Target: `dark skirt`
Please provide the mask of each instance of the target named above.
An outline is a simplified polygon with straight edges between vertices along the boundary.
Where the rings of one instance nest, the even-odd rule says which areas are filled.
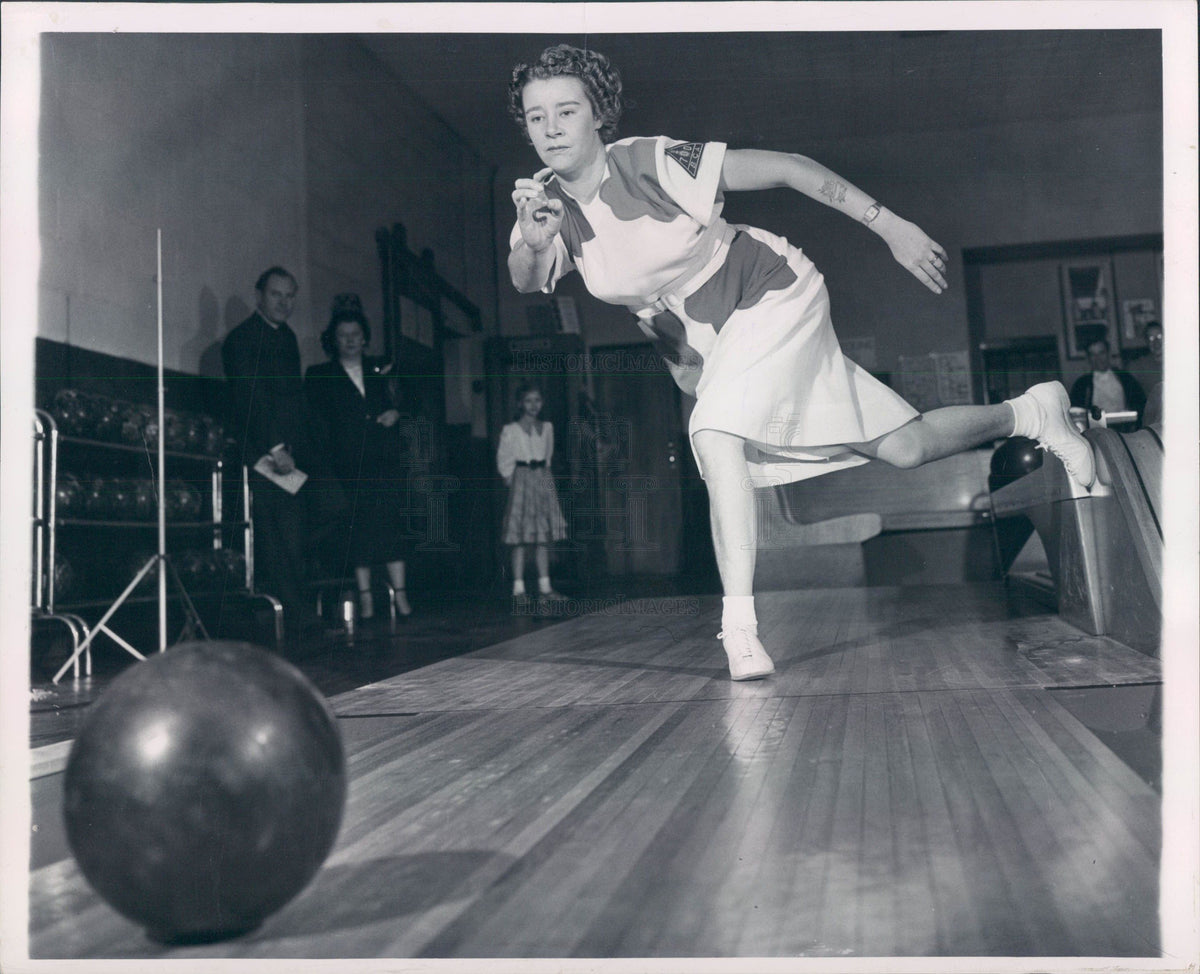
[[[409,533],[408,514],[408,495],[406,479],[403,475],[397,474],[392,476],[368,477],[342,480],[349,518],[346,552],[347,561],[354,568],[407,560],[411,552],[412,540]]]
[[[508,545],[533,544],[547,544],[566,538],[566,525],[557,496],[552,475],[548,468],[516,466],[514,472],[503,522],[502,542]]]

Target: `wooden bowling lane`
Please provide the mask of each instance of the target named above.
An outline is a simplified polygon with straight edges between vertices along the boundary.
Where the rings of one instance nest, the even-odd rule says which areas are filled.
[[[938,586],[926,588],[843,589],[764,594],[757,598],[761,634],[776,663],[777,673],[770,681],[731,685],[719,641],[720,599],[713,597],[633,601],[619,611],[584,616],[335,697],[334,708],[342,715],[459,709],[541,707],[720,698],[744,695],[782,695],[952,689],[1010,686],[1088,686],[1159,681],[1161,662],[1107,638],[1088,636],[1050,614],[1012,615],[998,587]]]
[[[68,858],[48,863],[31,874],[32,957],[571,957],[1156,956],[1160,802],[1157,794],[1062,706],[1048,688],[1156,678],[1158,661],[1106,640],[1087,639],[1049,614],[1011,615],[990,591],[954,588],[780,594],[764,600],[759,613],[780,667],[775,680],[731,685],[713,654],[714,606],[706,601],[650,631],[634,613],[582,618],[333,698],[349,756],[350,795],[339,843],[311,886],[251,936],[221,944],[170,950],[150,942],[90,893]],[[804,639],[780,639],[789,626]]]

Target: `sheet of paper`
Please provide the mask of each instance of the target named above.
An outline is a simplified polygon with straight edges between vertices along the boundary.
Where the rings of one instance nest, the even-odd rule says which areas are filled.
[[[254,466],[254,470],[291,494],[296,494],[308,479],[308,475],[299,469],[295,469],[287,474],[281,474],[276,471],[273,463],[268,455],[264,455]]]

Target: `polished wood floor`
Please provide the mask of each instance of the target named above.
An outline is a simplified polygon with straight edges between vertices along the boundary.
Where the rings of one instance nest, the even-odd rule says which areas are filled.
[[[731,684],[718,642],[719,598],[683,597],[616,603],[331,696],[349,756],[350,794],[339,842],[313,884],[254,933],[229,943],[170,949],[153,943],[94,896],[54,835],[64,746],[42,748],[33,783],[36,839],[30,881],[30,953],[33,958],[930,957],[1157,957],[1161,799],[1155,787],[1067,706],[1086,687],[1141,694],[1161,682],[1160,662],[1106,638],[1087,637],[1045,611],[1015,610],[995,585],[777,592],[759,598],[760,629],[778,669],[768,681]]]
[[[302,671],[325,696],[334,695],[542,628],[547,619],[529,615],[513,616],[507,599],[492,592],[444,593],[414,593],[415,615],[391,627],[383,613],[370,623],[360,624],[353,640],[348,639],[335,619],[329,618],[329,634],[297,644],[286,644],[277,651]],[[54,626],[36,634],[31,671],[30,744],[35,748],[71,740],[89,708],[113,679],[136,661],[103,635],[97,641],[93,654],[93,675],[74,679],[69,672],[57,685],[51,679],[71,653],[62,626]],[[273,641],[270,617],[251,619],[243,611],[227,613],[234,621],[221,632],[214,626],[210,636],[242,640],[269,647]],[[156,621],[151,617],[149,629],[140,618],[141,629],[117,629],[148,653],[157,643]]]

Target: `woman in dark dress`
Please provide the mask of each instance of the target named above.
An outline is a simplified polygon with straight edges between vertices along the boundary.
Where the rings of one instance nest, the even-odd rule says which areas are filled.
[[[312,419],[349,503],[351,518],[345,558],[354,568],[359,596],[360,617],[370,619],[374,614],[371,575],[372,565],[384,564],[395,592],[396,610],[402,618],[412,613],[406,594],[405,563],[408,548],[401,491],[405,482],[404,453],[390,363],[363,354],[370,340],[370,328],[357,294],[345,294],[335,297],[330,320],[320,339],[331,361],[308,368],[304,386]]]

